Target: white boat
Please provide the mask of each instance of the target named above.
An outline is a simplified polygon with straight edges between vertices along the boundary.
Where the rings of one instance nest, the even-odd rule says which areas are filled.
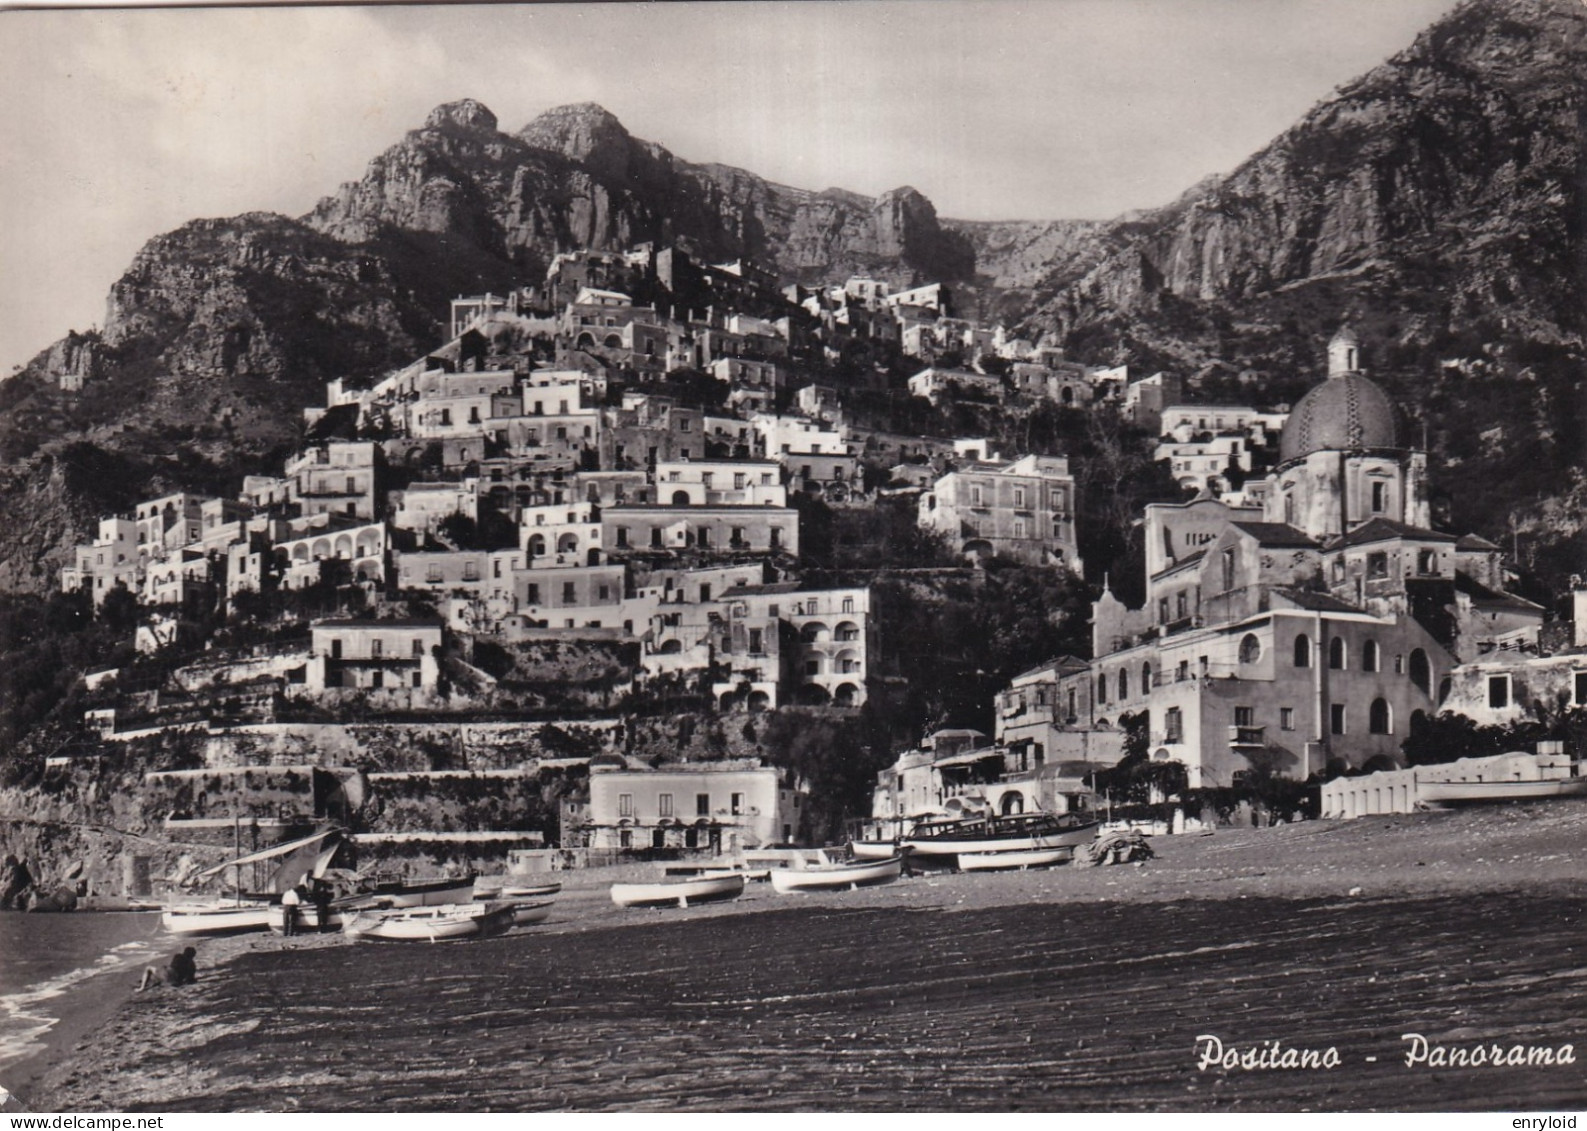
[[[469,903],[473,898],[476,878],[473,874],[460,877],[450,877],[414,882],[394,880],[376,882],[367,890],[349,898],[353,900],[374,899],[388,903],[391,908],[405,908],[439,906],[455,906]]]
[[[178,904],[166,908],[161,915],[162,927],[171,934],[182,936],[224,935],[269,929],[273,906],[260,902],[250,903],[214,902],[212,903]]]
[[[619,907],[663,907],[668,906],[687,907],[696,903],[736,899],[742,894],[746,878],[742,872],[677,880],[645,883],[612,884],[611,899]]]
[[[1563,797],[1587,796],[1587,778],[1520,781],[1485,781],[1418,782],[1416,789],[1419,799],[1424,802],[1434,803],[1529,800]]]
[[[889,883],[900,877],[904,857],[900,854],[883,861],[868,860],[850,864],[834,864],[802,869],[774,870],[771,875],[771,883],[775,891],[781,894],[804,891],[854,890],[860,887]]]
[[[559,882],[550,882],[542,884],[506,886],[502,886],[500,898],[507,900],[536,900],[554,896],[561,892],[563,885]]]
[[[957,857],[959,869],[965,872],[1007,870],[1024,870],[1032,868],[1043,868],[1072,861],[1075,847],[1064,847],[994,851],[960,852]]]
[[[433,942],[498,935],[514,926],[516,905],[501,903],[469,903],[397,909],[387,911],[375,910],[356,913],[342,928],[348,938],[386,941],[424,941]]]
[[[899,853],[899,843],[895,840],[857,840],[850,841],[850,853],[857,860],[885,860]]]
[[[919,824],[901,844],[917,858],[925,859],[957,856],[962,853],[995,852],[1076,847],[1094,840],[1100,825],[1096,818],[1084,813],[1047,814],[1032,814]]]
[[[706,869],[700,873],[701,878],[714,878],[726,876],[742,876],[746,882],[765,882],[770,878],[771,868],[721,868],[719,869]]]
[[[548,918],[553,904],[551,900],[513,904],[513,926],[523,926],[537,924],[543,922]]]

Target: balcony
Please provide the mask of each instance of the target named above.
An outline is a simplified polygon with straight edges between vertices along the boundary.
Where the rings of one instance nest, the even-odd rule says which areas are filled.
[[[1234,747],[1265,747],[1265,726],[1244,726],[1230,725],[1229,730],[1229,746]]]

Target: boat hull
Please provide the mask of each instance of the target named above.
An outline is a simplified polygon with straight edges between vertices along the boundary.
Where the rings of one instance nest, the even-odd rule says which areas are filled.
[[[855,840],[850,842],[850,853],[857,860],[885,860],[899,853],[899,846],[897,842],[891,840],[883,841],[873,841]]]
[[[513,927],[517,908],[513,904],[444,905],[384,911],[369,911],[354,915],[344,926],[344,934],[353,939],[395,942],[436,942],[487,937],[503,933]]]
[[[1437,803],[1527,800],[1587,796],[1587,777],[1536,781],[1450,782],[1435,782],[1419,783],[1416,788],[1420,801]]]
[[[904,856],[896,855],[887,860],[800,870],[780,870],[771,872],[771,883],[774,890],[781,894],[815,891],[852,890],[859,887],[890,883],[900,877]]]
[[[553,903],[549,900],[527,903],[517,903],[513,905],[513,926],[519,926],[534,925],[545,921],[549,916]]]
[[[1070,845],[1052,848],[994,851],[962,852],[958,854],[958,865],[961,871],[969,872],[980,871],[1019,870],[1048,867],[1069,862],[1073,859],[1075,848]]]
[[[162,928],[171,934],[184,937],[226,935],[269,929],[273,909],[270,905],[258,904],[238,906],[200,906],[167,908],[161,915]]]
[[[680,881],[639,884],[612,884],[611,895],[613,903],[620,907],[687,907],[697,903],[736,899],[742,894],[745,881],[743,874],[703,877]]]
[[[550,882],[545,884],[531,885],[505,886],[501,889],[501,898],[505,900],[538,900],[557,895],[561,892],[563,885],[559,882]]]
[[[394,909],[440,906],[455,906],[468,903],[473,897],[476,880],[473,876],[412,883],[376,885],[373,890],[360,897],[378,899]]]

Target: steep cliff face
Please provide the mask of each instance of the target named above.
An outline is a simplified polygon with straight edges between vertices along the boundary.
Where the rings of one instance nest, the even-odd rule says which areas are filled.
[[[1056,265],[1057,296],[1038,313],[1047,324],[1071,329],[1118,312],[1147,316],[1161,295],[1208,304],[1251,305],[1286,289],[1326,280],[1339,282],[1334,299],[1422,314],[1442,323],[1489,319],[1553,338],[1576,336],[1582,330],[1583,86],[1587,79],[1587,7],[1564,0],[1475,0],[1421,36],[1412,47],[1339,91],[1226,178],[1209,180],[1163,210],[1107,226],[1097,236],[1112,248],[1078,280],[1064,278],[1074,264]]]
[[[817,194],[774,184],[739,168],[685,163],[659,145],[635,139],[609,111],[590,103],[554,108],[513,135],[500,133],[490,110],[471,100],[439,107],[423,126],[371,163],[364,178],[321,202],[305,222],[349,243],[371,239],[386,226],[448,234],[469,241],[483,252],[508,259],[528,278],[558,252],[584,246],[614,251],[644,240],[676,240],[708,259],[749,257],[793,276],[817,277],[859,269],[874,270],[902,282],[922,278],[965,279],[976,269],[971,242],[940,225],[930,201],[913,189],[896,189],[875,200],[835,190]]]

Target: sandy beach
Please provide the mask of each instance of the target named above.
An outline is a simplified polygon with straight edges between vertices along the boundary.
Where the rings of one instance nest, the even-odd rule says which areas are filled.
[[[1587,802],[1568,801],[1153,838],[1158,858],[1143,865],[1001,874],[919,876],[860,892],[781,897],[757,883],[737,902],[669,911],[618,910],[606,896],[611,881],[656,875],[654,865],[569,873],[551,921],[500,938],[438,947],[347,943],[338,935],[280,939],[260,934],[200,943],[201,983],[193,989],[128,996],[106,1024],[74,1043],[22,1099],[35,1111],[282,1110],[1077,1110],[1497,1110],[1581,1107],[1587,1094],[1587,965],[1582,956]],[[1435,1045],[1580,1046],[1583,1064],[1445,1068],[1405,1064],[1410,1032]],[[1207,1034],[1231,1048],[1335,1049],[1338,1069],[1197,1067]]]

